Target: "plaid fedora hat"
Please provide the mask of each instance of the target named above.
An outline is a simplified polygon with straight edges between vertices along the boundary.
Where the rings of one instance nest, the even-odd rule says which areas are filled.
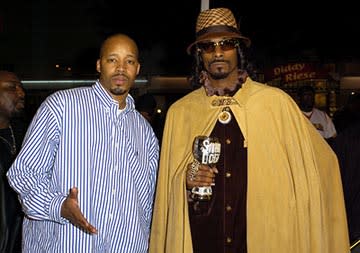
[[[237,25],[236,20],[233,14],[229,9],[225,8],[214,8],[205,10],[200,13],[197,19],[196,28],[196,40],[187,47],[187,53],[190,54],[193,47],[195,45],[199,42],[208,40],[215,37],[225,37],[238,38],[243,40],[246,46],[250,46],[251,42],[249,38],[242,36],[239,30]]]

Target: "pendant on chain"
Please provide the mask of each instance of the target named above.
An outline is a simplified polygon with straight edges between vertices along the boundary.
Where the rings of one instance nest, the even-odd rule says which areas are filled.
[[[220,123],[224,124],[228,124],[231,120],[232,117],[230,113],[230,108],[228,107],[224,107],[218,116],[218,119]]]

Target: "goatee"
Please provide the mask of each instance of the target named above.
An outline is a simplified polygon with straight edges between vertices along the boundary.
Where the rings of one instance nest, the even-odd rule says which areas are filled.
[[[126,93],[126,90],[120,87],[115,87],[117,88],[111,88],[110,91],[113,95],[118,95],[116,96],[121,95],[122,95]]]

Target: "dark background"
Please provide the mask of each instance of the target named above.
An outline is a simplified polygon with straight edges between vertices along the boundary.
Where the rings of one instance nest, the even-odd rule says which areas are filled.
[[[135,39],[139,45],[142,65],[141,76],[163,75],[189,75],[192,58],[185,53],[187,45],[192,42],[195,36],[195,22],[200,9],[201,1],[190,0],[174,1],[129,1],[97,0],[92,1],[78,0],[47,1],[43,0],[30,1],[22,0],[18,1],[2,1],[0,9],[0,67],[18,72],[24,79],[85,78],[96,75],[95,68],[99,45],[106,36],[118,32],[126,33]],[[304,60],[327,62],[342,61],[355,61],[360,58],[359,17],[355,3],[340,1],[332,3],[293,1],[279,3],[254,1],[228,1],[212,0],[209,7],[228,7],[233,11],[240,24],[240,29],[244,35],[250,37],[252,41],[250,55],[258,68],[262,69],[286,62]],[[55,68],[56,63],[59,67]]]

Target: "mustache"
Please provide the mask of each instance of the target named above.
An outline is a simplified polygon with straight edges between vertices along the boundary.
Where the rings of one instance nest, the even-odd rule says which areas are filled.
[[[124,73],[118,73],[113,75],[112,74],[112,78],[125,77],[127,79],[129,79],[128,75],[127,75]]]
[[[211,61],[210,61],[208,65],[210,66],[211,65],[215,63],[229,63],[229,61],[222,59],[216,59]]]

